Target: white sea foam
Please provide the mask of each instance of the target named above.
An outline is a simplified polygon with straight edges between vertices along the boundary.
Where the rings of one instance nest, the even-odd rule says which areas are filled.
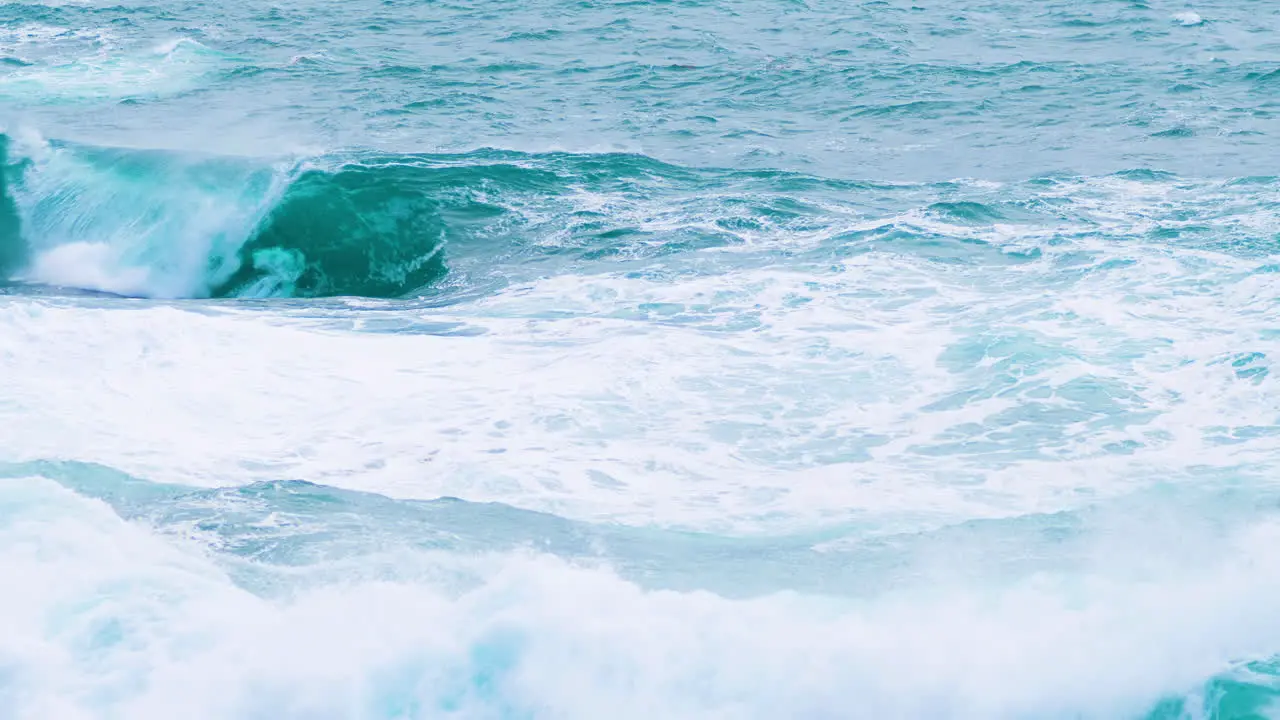
[[[884,252],[853,258],[820,274],[765,268],[668,281],[605,275],[562,275],[511,289],[451,311],[372,311],[328,323],[305,311],[193,313],[170,307],[98,308],[94,305],[9,298],[0,308],[0,336],[12,369],[0,382],[0,418],[11,459],[65,458],[100,462],[145,476],[219,485],[286,476],[415,498],[454,495],[590,517],[720,527],[871,516],[979,517],[1058,509],[1183,476],[1187,467],[1227,469],[1275,460],[1280,438],[1261,430],[1274,422],[1276,338],[1269,333],[1280,276],[1251,261],[1213,252],[1099,246],[1080,274],[1062,276],[1057,254],[990,273]],[[484,334],[467,337],[369,332],[384,323],[460,322]],[[110,380],[87,388],[62,382],[71,372]],[[598,472],[617,482],[601,487]]]
[[[136,296],[145,293],[150,286],[149,280],[150,272],[146,267],[131,267],[118,256],[116,248],[104,243],[74,242],[54,247],[38,255],[29,268],[20,278],[29,281],[74,288],[103,291],[119,294]]]
[[[1188,537],[1188,527],[1118,527],[1099,537],[1098,557],[1082,575],[1041,574],[1006,585],[930,584],[860,600],[808,597],[787,593],[733,602],[708,593],[648,592],[608,572],[529,554],[425,558],[442,573],[327,586],[271,600],[239,588],[197,545],[179,543],[118,519],[110,510],[44,480],[29,478],[0,482],[0,572],[13,579],[0,601],[0,711],[14,720],[99,718],[356,718],[507,717],[924,717],[975,718],[1136,716],[1164,697],[1192,692],[1206,678],[1280,644],[1274,605],[1280,598],[1280,562],[1273,551],[1280,529],[1272,522],[1246,524],[1222,536]],[[1165,557],[1197,542],[1212,552]],[[460,585],[447,581],[461,570],[481,579]],[[1143,553],[1125,550],[1133,538]]]
[[[190,88],[204,75],[218,66],[223,58],[219,53],[189,38],[177,38],[146,48],[127,47],[105,31],[37,27],[11,36],[26,51],[30,46],[41,52],[40,61],[5,72],[0,78],[0,96],[25,103],[35,96],[48,103],[49,99],[100,99],[163,96]]]
[[[1274,460],[1280,447],[1271,432],[1276,338],[1269,334],[1278,279],[1264,263],[1209,249],[1117,244],[1090,233],[1067,245],[1046,243],[1072,227],[964,227],[913,211],[895,219],[853,221],[868,229],[895,222],[943,236],[969,237],[1013,250],[1045,249],[1039,260],[985,269],[935,263],[892,248],[831,263],[819,274],[766,267],[678,279],[566,274],[518,286],[453,311],[371,311],[332,325],[292,311],[193,314],[166,307],[111,308],[10,298],[2,308],[0,336],[12,353],[12,371],[0,383],[0,416],[15,460],[60,457],[100,462],[141,474],[209,485],[291,477],[402,496],[492,499],[584,517],[738,528],[854,517],[983,517],[1062,508],[1181,476],[1189,466],[1227,469]],[[1105,180],[1069,189],[1104,234],[1139,235],[1165,222],[1150,210],[1179,199],[1168,184]],[[99,246],[77,246],[36,264],[40,279],[124,292],[145,281],[136,267],[121,263]],[[369,334],[383,323],[461,322],[486,335]],[[112,380],[100,390],[68,386],[60,380],[72,371]],[[790,238],[798,250],[824,241],[821,233]],[[120,375],[112,370],[141,362],[152,369]]]

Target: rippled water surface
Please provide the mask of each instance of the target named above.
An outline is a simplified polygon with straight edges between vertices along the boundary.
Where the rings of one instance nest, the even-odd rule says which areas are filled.
[[[746,0],[461,2],[336,0],[85,2],[0,4],[0,575],[0,718],[17,720],[559,718],[1280,718],[1280,389],[1272,367],[1280,351],[1280,7],[1259,0],[1043,2]]]

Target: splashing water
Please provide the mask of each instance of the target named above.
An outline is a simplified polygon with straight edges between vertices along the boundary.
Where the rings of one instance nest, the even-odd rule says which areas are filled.
[[[1280,356],[1279,184],[1271,97],[1280,75],[1268,39],[1277,11],[1261,2],[980,4],[804,3],[369,3],[199,4],[147,1],[0,5],[0,574],[0,718],[20,720],[539,718],[1280,718],[1279,424],[1274,358]]]

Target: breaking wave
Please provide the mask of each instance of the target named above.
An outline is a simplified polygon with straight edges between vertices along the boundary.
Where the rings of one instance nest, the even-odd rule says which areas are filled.
[[[111,149],[59,144],[43,144],[23,156],[12,152],[13,143],[0,136],[0,149],[7,150],[0,195],[0,271],[23,281],[144,297],[401,296],[424,287],[446,274],[441,249],[451,235],[504,213],[478,197],[485,187],[518,185],[530,171],[511,166],[439,167],[416,158],[325,159],[315,163],[262,163],[239,158],[203,157],[157,151]]]

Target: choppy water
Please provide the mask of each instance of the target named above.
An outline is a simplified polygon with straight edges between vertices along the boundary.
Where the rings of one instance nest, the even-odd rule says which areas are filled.
[[[0,4],[0,718],[17,720],[551,718],[1280,718],[1280,387],[1272,370],[1280,351],[1280,7],[1258,0],[1002,3],[975,0],[572,2],[96,2]]]

